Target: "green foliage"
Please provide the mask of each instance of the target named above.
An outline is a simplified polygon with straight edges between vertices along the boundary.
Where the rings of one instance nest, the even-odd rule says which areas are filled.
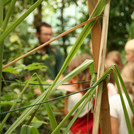
[[[3,64],[6,64],[10,62],[16,58],[17,58],[25,53],[29,51],[27,50],[29,50],[35,46],[36,45],[32,44],[30,46],[29,41],[33,36],[33,33],[29,32],[28,33],[28,28],[32,27],[25,21],[19,25],[13,33],[14,34],[9,35],[6,39],[4,43],[5,49],[4,48]],[[23,63],[23,60],[21,60],[21,63]]]
[[[131,16],[133,12],[134,6],[134,5],[131,0],[124,1],[122,0],[120,1],[111,1],[110,6],[110,12],[109,25],[108,42],[108,50],[123,50],[124,48],[124,46],[126,42],[130,37],[129,36],[129,28],[132,22],[132,20]]]
[[[38,130],[34,127],[33,126],[23,125],[21,129],[21,130],[20,134],[39,134]]]
[[[84,63],[71,73],[66,76],[62,79],[58,81],[59,77],[64,71],[69,63],[81,46],[81,48],[83,53],[87,52],[87,46],[82,46],[83,42],[88,35],[92,28],[95,23],[95,20],[85,26],[79,36],[71,50],[61,70],[57,76],[53,83],[50,87],[48,85],[42,86],[42,84],[49,84],[44,76],[42,71],[46,72],[47,68],[41,64],[36,63],[26,66],[22,64],[16,67],[9,67],[3,70],[3,73],[9,74],[15,76],[14,81],[16,78],[16,83],[9,84],[7,87],[3,87],[4,92],[2,92],[1,103],[2,108],[2,112],[12,110],[23,106],[34,105],[43,101],[45,101],[49,98],[53,98],[65,95],[65,92],[58,90],[54,90],[60,85],[67,81],[88,67],[93,64],[90,60],[85,61]],[[113,67],[112,67],[107,70],[97,82],[93,83],[93,88],[86,93],[83,97],[72,110],[64,119],[62,118],[63,114],[60,110],[64,108],[64,103],[63,99],[55,101],[45,105],[45,107],[37,106],[32,107],[27,109],[22,113],[20,111],[9,113],[5,116],[1,116],[3,120],[0,127],[1,131],[4,127],[4,133],[12,133],[13,130],[16,133],[20,132],[20,134],[26,133],[33,134],[39,134],[38,130],[41,128],[41,132],[46,134],[51,132],[50,124],[52,128],[53,133],[59,133],[60,129],[78,106],[84,101],[83,105],[65,130],[65,133],[67,133],[71,126],[85,106],[95,93],[95,87],[103,81],[110,72]],[[122,47],[126,41],[129,38],[128,31],[132,39],[133,33],[129,27],[131,20],[129,16],[132,12],[133,4],[131,5],[129,4],[130,0],[125,1],[125,9],[122,1],[118,2],[111,2],[111,12],[109,36],[109,50],[117,48]],[[4,58],[3,63],[5,64],[9,62],[23,54],[23,52],[28,52],[32,48],[34,48],[33,44],[29,44],[29,40],[33,34],[27,33],[27,32],[30,25],[24,20],[15,30],[13,34],[7,35],[28,15],[28,11],[23,17],[20,17],[19,21],[12,22],[12,20],[9,24],[9,29],[0,37],[1,41],[4,37],[7,37],[4,43],[5,47],[4,52]],[[24,1],[18,1],[17,5],[24,5],[22,6],[18,6],[15,9],[14,14],[11,18],[18,19],[15,13],[19,14],[23,8],[29,8],[33,2],[40,2],[35,0],[28,1],[25,4]],[[90,17],[91,18],[98,15],[102,13],[107,0],[100,0],[94,11]],[[70,19],[70,15],[68,18],[62,18],[62,22],[56,25],[60,27],[63,26],[58,32],[65,31],[64,26],[68,25],[68,19]],[[21,77],[27,76],[25,74],[29,75],[32,71],[37,72],[37,75],[30,78],[30,80],[26,80],[24,83]],[[67,4],[62,1],[63,6],[67,7],[74,3],[74,1],[77,6],[79,4],[75,1],[69,0]],[[84,17],[79,21],[88,20],[88,15],[85,15],[84,7],[81,12]],[[7,11],[9,6],[10,0],[6,0],[4,3],[5,9]],[[34,89],[39,89],[42,93],[39,97],[34,91]],[[62,8],[58,9],[54,7],[55,11],[62,10]],[[67,37],[63,37],[63,41],[70,38]],[[130,104],[133,110],[132,104],[129,98],[128,99]],[[129,127],[130,123],[127,116],[126,116]],[[113,11],[113,5],[115,8],[115,3],[117,6]],[[61,5],[57,2],[55,6]],[[132,132],[131,126],[129,128],[130,132]],[[50,57],[43,57],[43,60]],[[49,0],[47,4],[52,4]],[[21,132],[19,131],[22,124]],[[84,4],[87,2],[83,1],[82,3]],[[30,14],[32,10],[28,10]],[[60,123],[59,116],[62,121]],[[133,27],[133,22],[130,26]],[[93,75],[93,68],[92,70],[92,77]],[[41,84],[35,86],[34,84]],[[29,125],[22,125],[26,123]],[[125,107],[124,103],[122,107]],[[9,120],[11,122],[5,122]],[[122,29],[125,27],[127,29]],[[10,126],[8,125],[13,124]],[[23,63],[23,61],[20,62]]]

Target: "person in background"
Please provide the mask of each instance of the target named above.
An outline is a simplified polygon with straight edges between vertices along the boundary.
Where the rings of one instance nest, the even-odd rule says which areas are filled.
[[[32,53],[29,57],[28,55],[28,59],[25,59],[24,63],[27,65],[33,63],[41,63],[46,66],[47,66],[48,69],[46,73],[48,78],[49,79],[54,80],[56,76],[61,68],[64,62],[64,57],[59,47],[51,46],[50,44],[46,46],[37,51],[33,54]],[[51,39],[52,35],[53,34],[51,25],[47,24],[46,22],[42,22],[41,24],[36,27],[36,36],[38,39],[38,43],[39,41],[38,46],[39,46],[45,43]]]
[[[134,39],[131,39],[133,40],[129,40],[125,45],[125,49],[126,55],[125,57],[128,62],[134,62]]]
[[[93,122],[93,113],[91,112],[91,108],[93,105],[91,101],[89,101],[89,102],[85,107],[76,120],[72,126],[70,132],[71,130],[71,134],[87,134],[92,134]],[[72,109],[82,97],[86,92],[84,91],[70,96],[66,99],[65,104],[65,114],[66,114],[72,110]],[[91,79],[90,69],[88,68],[70,80],[70,83],[76,83],[84,81],[90,81]],[[87,59],[91,59],[86,55],[80,55],[73,59],[69,64],[68,68],[69,72],[70,72],[76,68],[81,64]],[[90,87],[90,82],[86,83],[84,83],[74,84],[72,85],[71,89],[76,92],[77,91],[81,91],[79,90],[85,89],[89,87]],[[80,107],[81,107],[82,103],[74,113],[73,112],[71,119],[74,116],[77,111]],[[69,90],[70,92],[70,89]]]
[[[120,97],[120,95],[118,94],[114,96],[109,99],[110,109],[111,122],[112,134],[128,134],[128,131],[126,123],[123,109]],[[134,62],[132,63],[128,63],[123,69],[121,74],[125,84],[126,88],[133,103],[134,103]],[[124,101],[125,101],[126,108],[128,112],[129,118],[132,123],[132,127],[134,128],[134,117],[130,109],[128,102],[124,93],[122,93]]]
[[[119,68],[120,72],[122,70],[123,66],[123,64],[120,53],[118,51],[114,50],[114,51],[109,52],[106,57],[105,65],[105,69],[109,68],[110,66],[116,64]],[[114,77],[111,71],[110,75],[110,79],[108,85],[107,83],[108,96],[110,97],[117,94],[118,93],[116,87],[115,86],[115,82]]]
[[[119,68],[120,72],[123,67],[123,64],[122,59],[120,54],[121,53],[115,50],[114,50],[112,51],[111,51],[107,54],[106,59],[106,69],[108,65],[109,67],[110,63],[112,66],[112,61],[114,65],[115,63]]]
[[[114,77],[111,71],[110,73],[110,77],[109,81],[107,85],[108,96],[109,98],[117,94],[118,93],[116,88],[115,83]],[[105,70],[109,68],[110,66],[115,64],[115,63],[111,61],[107,61],[105,62],[106,66],[105,64]]]

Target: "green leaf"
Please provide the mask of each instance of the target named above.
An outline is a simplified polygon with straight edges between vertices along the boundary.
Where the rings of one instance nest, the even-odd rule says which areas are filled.
[[[6,72],[10,73],[19,74],[18,70],[17,72],[13,67],[8,67],[4,69],[3,68],[2,72]]]
[[[10,39],[11,43],[16,42],[20,42],[20,40],[18,36],[14,34],[12,35],[11,35]]]
[[[0,102],[1,106],[2,107],[6,107],[4,106],[11,105],[11,106],[15,103],[12,101],[2,101]]]
[[[50,103],[45,103],[45,107],[47,111],[50,122],[52,129],[53,130],[57,127],[57,123],[55,117],[49,104]],[[60,134],[60,132],[57,132],[57,134]]]
[[[36,117],[33,117],[31,124],[33,126],[38,129],[40,126],[44,124],[47,125],[48,123],[37,119]],[[30,117],[29,115],[28,119],[32,118]],[[28,125],[28,124],[27,123],[27,125]]]
[[[23,125],[21,129],[20,134],[39,134],[38,130],[34,127],[32,126],[27,125]]]
[[[31,71],[38,69],[47,68],[46,66],[40,63],[33,63],[29,65],[28,64],[27,68],[30,72]]]
[[[17,104],[18,101],[21,97],[27,88],[29,84],[30,80],[30,78],[28,82],[29,83],[27,83],[21,92],[18,97],[15,101],[10,109],[11,110],[13,110]],[[5,123],[9,117],[11,113],[8,113],[5,117],[0,125],[0,132],[2,130]]]

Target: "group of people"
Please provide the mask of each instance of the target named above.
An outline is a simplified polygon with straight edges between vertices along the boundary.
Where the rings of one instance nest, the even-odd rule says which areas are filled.
[[[107,54],[106,61],[105,68],[109,67],[113,64],[117,64],[121,73],[123,79],[131,99],[133,103],[134,101],[134,38],[126,43],[125,48],[126,56],[126,60],[129,62],[124,66],[119,52],[117,51],[113,51]],[[120,97],[118,93],[117,87],[115,86],[115,82],[113,77],[111,73],[110,80],[109,84],[108,82],[107,88],[108,92],[110,109],[111,123],[112,133],[115,134],[127,134],[128,132],[122,107]],[[49,69],[49,71],[47,71],[47,74],[51,80],[54,80],[60,69],[63,64],[64,60],[64,57],[59,48],[55,47],[54,47],[49,44],[35,53],[31,58],[31,60],[25,61],[27,65],[28,64],[32,62],[36,62],[38,61],[41,63],[45,64]],[[81,134],[92,133],[93,123],[93,114],[90,109],[89,106],[94,105],[95,98],[94,100],[93,98],[93,104],[90,102],[86,105],[84,109],[76,120],[71,128],[70,133],[75,134],[79,133]],[[40,24],[42,25],[37,26],[37,31],[36,35],[39,41],[39,45],[43,44],[51,39],[52,33],[52,28],[49,24],[45,23]],[[71,110],[75,105],[82,97],[85,93],[86,92],[82,92],[73,95],[69,97],[65,101],[65,114],[66,114],[71,111]],[[77,83],[83,81],[90,81],[91,79],[90,69],[88,68],[82,72],[78,75],[70,80],[69,83]],[[70,63],[68,67],[69,72],[70,72],[80,65],[83,61],[87,59],[92,59],[88,56],[86,55],[82,55],[73,59]],[[79,91],[88,87],[90,87],[90,83],[81,83],[79,84],[74,84],[67,88],[72,88],[72,91]],[[134,127],[134,116],[133,116],[124,93],[123,94],[124,100],[126,104],[129,115],[129,117],[132,122],[132,126]],[[50,55],[48,59],[44,61],[42,57],[46,54]],[[73,117],[75,113],[79,108],[72,114]],[[68,90],[70,93],[71,89]],[[100,129],[99,132],[100,134]]]
[[[127,64],[124,67],[122,63],[121,65],[121,62],[118,62],[116,63],[119,67],[121,74],[122,77],[127,90],[130,97],[133,103],[134,103],[134,39],[133,39],[131,40],[130,40],[126,43],[125,48]],[[115,134],[128,134],[128,131],[125,119],[125,115],[124,114],[122,105],[121,100],[119,94],[117,94],[113,96],[109,99],[110,109],[111,123],[112,133]],[[131,122],[133,129],[134,127],[134,116],[131,111],[127,100],[125,95],[122,91],[124,101],[125,101],[126,108],[128,112],[129,118]],[[114,56],[115,55],[111,56],[114,57]],[[118,64],[119,63],[119,66]]]
[[[119,68],[122,77],[129,95],[133,103],[134,103],[134,39],[129,41],[125,44],[125,48],[127,64],[123,66],[123,64],[121,56],[119,52],[117,51],[112,51],[108,53],[106,57],[105,68],[106,69],[112,65],[117,64]],[[110,80],[107,86],[108,93],[109,99],[110,110],[111,122],[111,126],[112,134],[128,134],[128,131],[126,123],[120,96],[118,93],[118,90],[115,84],[115,81],[113,76],[111,72],[110,76]],[[90,111],[87,110],[91,108],[89,108],[86,106],[73,125],[70,131],[70,132],[74,134],[81,133],[79,134],[84,134],[89,133],[87,134],[92,134],[93,122],[93,114],[90,109]],[[70,96],[68,99],[68,112],[73,108],[76,103],[80,100],[85,92],[83,92]],[[71,80],[74,82],[79,82],[84,81],[91,80],[90,72],[89,68]],[[89,59],[89,57],[82,55],[81,55],[72,60],[69,65],[69,71],[70,71],[80,65],[85,59]],[[125,103],[127,111],[128,110],[129,118],[131,121],[133,129],[134,127],[134,116],[131,111],[128,103],[124,93],[122,92]],[[81,85],[83,84],[79,84],[75,85],[75,91],[80,91],[82,86],[82,90],[83,89],[88,87]],[[90,84],[86,85],[90,88]],[[86,76],[88,73],[88,79]],[[72,116],[75,114],[74,112]],[[99,129],[99,133],[101,132]],[[86,104],[89,105],[91,104]],[[88,115],[88,120],[87,118]]]

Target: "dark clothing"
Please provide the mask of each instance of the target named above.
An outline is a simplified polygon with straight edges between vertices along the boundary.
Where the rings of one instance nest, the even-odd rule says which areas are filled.
[[[61,48],[55,47],[50,47],[52,46],[48,47],[47,48],[46,54],[43,55],[39,50],[27,57],[29,58],[25,59],[24,63],[27,65],[33,63],[41,63],[46,66],[47,66],[48,69],[47,70],[46,74],[50,80],[51,78],[53,81],[61,68],[64,62],[64,57],[61,52],[60,49]]]

